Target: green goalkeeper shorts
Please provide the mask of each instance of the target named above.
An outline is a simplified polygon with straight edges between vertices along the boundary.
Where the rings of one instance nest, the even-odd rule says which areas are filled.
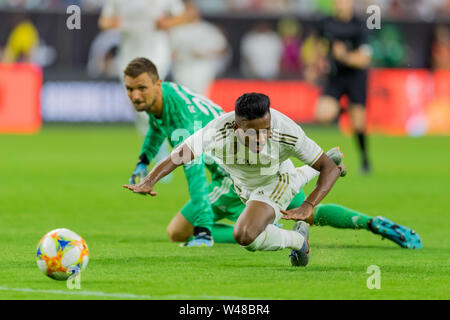
[[[225,219],[236,222],[238,218],[245,208],[245,205],[236,193],[231,178],[227,176],[220,180],[213,180],[209,185],[210,192],[209,197],[214,213],[214,222]],[[194,217],[197,213],[196,209],[190,200],[189,200],[181,210],[181,213],[189,222],[194,221]],[[300,206],[305,199],[305,195],[302,189],[300,189],[291,202],[287,209],[289,210]]]
[[[209,199],[213,209],[214,215],[214,222],[225,218],[234,222],[236,221],[241,213],[245,209],[245,205],[241,200],[234,190],[233,182],[231,178],[226,175],[223,179],[217,180],[212,180],[208,187],[209,187]],[[190,199],[181,210],[181,213],[189,222],[194,221],[194,216],[198,213]]]

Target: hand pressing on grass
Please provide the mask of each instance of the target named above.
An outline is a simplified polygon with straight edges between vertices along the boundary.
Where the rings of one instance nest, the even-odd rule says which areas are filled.
[[[162,178],[170,173],[177,168],[177,167],[188,163],[194,159],[194,155],[190,149],[186,144],[182,144],[182,145],[174,149],[171,154],[164,159],[155,166],[152,170],[139,184],[133,185],[123,185],[123,187],[132,191],[136,193],[147,195],[156,196],[157,194],[153,189],[154,185]]]
[[[139,193],[145,195],[149,194],[151,196],[156,196],[158,192],[153,191],[153,189],[154,183],[149,179],[143,179],[143,181],[138,184],[130,185],[123,185],[123,187],[132,191],[135,193]]]

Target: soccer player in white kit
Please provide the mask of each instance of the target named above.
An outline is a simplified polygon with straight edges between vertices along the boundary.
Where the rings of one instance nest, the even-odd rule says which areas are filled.
[[[177,17],[182,17],[185,10],[182,0],[105,0],[99,21],[99,25],[102,30],[119,29],[122,37],[122,42],[120,47],[119,64],[120,74],[124,70],[129,62],[136,57],[145,57],[154,62],[158,69],[161,79],[164,79],[169,73],[171,62],[171,51],[169,38],[166,29],[168,24],[166,19],[171,17],[174,22]],[[177,23],[181,24],[187,21],[180,18]]]
[[[204,154],[208,154],[227,170],[233,180],[236,191],[246,206],[235,225],[233,235],[236,241],[250,251],[272,251],[287,248],[291,249],[290,258],[292,266],[306,266],[309,260],[310,252],[308,237],[309,232],[307,223],[301,220],[296,223],[293,231],[281,229],[273,225],[284,215],[284,219],[307,220],[313,215],[314,209],[331,189],[342,171],[322,150],[314,141],[307,137],[301,128],[293,121],[281,113],[270,108],[270,99],[263,94],[249,93],[240,97],[235,104],[235,111],[226,114],[212,121],[187,139],[180,146],[173,150],[172,154],[157,165],[140,184],[123,186],[135,192],[156,196],[153,186],[163,177],[179,166],[188,163]],[[289,159],[292,155],[311,167],[311,176],[315,175],[315,170],[320,172],[316,187],[299,207],[285,212],[292,199],[302,186],[311,180],[307,171],[297,170]]]
[[[228,48],[228,42],[220,29],[213,24],[202,20],[197,8],[193,0],[185,0],[185,4],[187,9],[197,13],[196,18],[192,22],[170,29],[169,33],[172,47],[174,54],[172,73],[175,82],[189,88],[195,92],[207,97],[211,83],[215,80],[221,64],[225,58]]]

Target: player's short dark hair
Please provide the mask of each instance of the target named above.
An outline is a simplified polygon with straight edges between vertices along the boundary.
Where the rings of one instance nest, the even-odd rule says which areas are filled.
[[[148,59],[146,58],[141,57],[133,59],[130,63],[129,61],[129,63],[124,71],[124,76],[128,76],[133,78],[137,78],[139,76],[143,73],[148,73],[155,81],[159,80],[159,76],[158,71],[154,63]]]
[[[263,117],[270,109],[270,101],[269,97],[263,94],[259,93],[245,93],[236,100],[235,107],[235,115],[241,117],[245,118],[247,120],[251,120]]]

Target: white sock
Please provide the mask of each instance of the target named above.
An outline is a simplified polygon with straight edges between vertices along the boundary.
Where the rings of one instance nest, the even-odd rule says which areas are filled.
[[[297,166],[296,171],[301,174],[300,175],[302,179],[301,184],[302,187],[318,176],[319,176],[320,172],[316,170],[309,166],[305,165],[306,166],[298,167]]]
[[[305,239],[302,235],[297,232],[293,231],[285,230],[277,227],[270,223],[263,232],[249,245],[244,248],[250,251],[273,251],[280,250],[285,248],[289,248],[293,249],[298,250],[302,247]]]

